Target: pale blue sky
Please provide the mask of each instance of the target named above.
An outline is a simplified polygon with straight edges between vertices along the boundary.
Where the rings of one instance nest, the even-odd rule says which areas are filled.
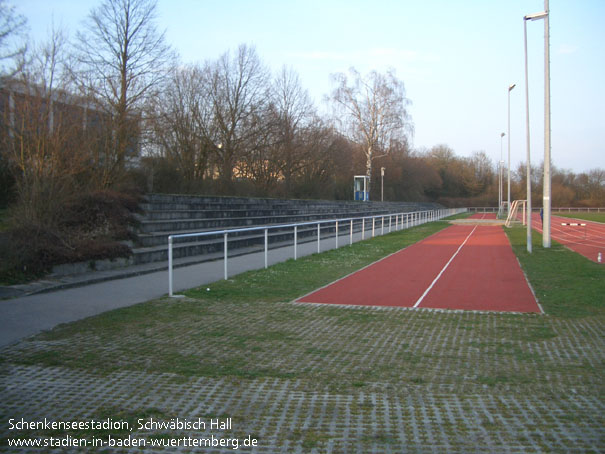
[[[264,62],[276,72],[283,64],[294,68],[319,108],[323,109],[323,97],[331,91],[330,73],[345,71],[352,65],[363,73],[373,69],[382,71],[392,66],[405,84],[415,127],[413,146],[418,149],[446,143],[459,155],[468,156],[474,151],[484,150],[495,163],[500,157],[500,132],[507,132],[507,88],[512,82],[518,85],[511,93],[511,167],[525,160],[525,124],[523,38],[523,15],[543,11],[544,0],[303,0],[158,0],[159,27],[166,30],[168,41],[180,54],[185,63],[215,58],[243,43],[254,45]],[[605,168],[605,29],[604,25],[605,0],[551,0],[551,63],[552,155],[555,166],[580,172],[597,167]],[[65,27],[73,35],[92,7],[99,4],[99,0],[9,0],[29,21],[32,37],[38,40],[44,39],[52,21]],[[532,152],[532,163],[539,164],[543,158],[543,82],[544,28],[542,20],[528,23]],[[504,156],[506,161],[507,143],[504,139]]]

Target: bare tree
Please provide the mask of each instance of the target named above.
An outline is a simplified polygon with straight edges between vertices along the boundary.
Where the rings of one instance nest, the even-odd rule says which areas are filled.
[[[22,63],[23,57],[26,51],[25,39],[26,25],[26,19],[23,15],[16,14],[14,7],[8,6],[5,0],[0,0],[0,74],[6,73],[10,76],[14,75],[18,72],[20,63]],[[9,70],[7,65],[12,65],[16,63],[17,66]]]
[[[84,110],[80,99],[73,96],[66,89],[67,80],[63,66],[67,56],[67,38],[62,31],[53,30],[48,41],[34,48],[32,56],[18,78],[12,78],[6,87],[13,101],[9,103],[8,118],[3,119],[7,129],[3,145],[14,173],[15,186],[18,199],[19,217],[36,225],[52,224],[60,213],[57,207],[77,190],[77,185],[86,182],[85,174],[89,164],[81,150],[83,139],[83,124]]]
[[[111,135],[106,142],[105,155],[102,160],[103,168],[102,186],[110,186],[123,169],[126,159],[138,153],[138,145],[142,105],[159,87],[160,83],[166,76],[166,67],[173,57],[172,51],[165,41],[165,34],[158,31],[156,24],[156,0],[103,0],[100,6],[92,10],[87,20],[84,30],[77,34],[76,47],[79,65],[74,72],[81,87],[99,103],[99,109],[105,110],[111,122],[110,127]]]
[[[464,183],[467,189],[468,193],[472,196],[478,195],[484,193],[494,181],[495,174],[491,160],[484,151],[475,151],[466,161],[468,171],[463,174],[465,178]]]
[[[154,111],[150,116],[155,143],[160,147],[161,155],[176,167],[183,178],[187,189],[191,190],[200,185],[207,170],[210,156],[214,151],[214,145],[211,140],[213,127],[212,106],[208,94],[209,85],[208,74],[201,68],[197,66],[189,66],[182,68],[175,69],[165,85],[160,96],[150,103]]]
[[[69,72],[70,61],[69,46],[69,40],[67,32],[61,28],[52,27],[47,41],[39,45],[35,45],[30,57],[27,58],[28,62],[22,73],[22,77],[26,79],[31,83],[43,88],[46,91],[45,95],[52,99],[53,92],[57,90],[64,91],[69,88],[71,80]]]
[[[410,102],[406,97],[403,82],[397,79],[393,70],[389,70],[385,75],[372,71],[364,78],[352,67],[349,72],[350,79],[343,73],[332,75],[337,87],[332,92],[331,98],[336,111],[336,120],[343,134],[362,146],[366,157],[366,176],[371,179],[373,160],[388,154],[393,142],[405,143],[409,135],[414,131],[407,108]]]
[[[268,73],[262,64],[254,48],[242,44],[233,57],[228,53],[223,54],[215,63],[211,64],[212,79],[210,93],[213,105],[213,112],[216,134],[212,139],[216,141],[215,151],[219,174],[224,191],[231,191],[234,170],[242,157],[246,152],[247,145],[256,142],[254,137],[264,125],[258,122],[267,99]]]
[[[240,154],[236,167],[238,177],[247,179],[257,188],[257,195],[267,195],[273,193],[281,177],[281,165],[279,157],[279,145],[277,141],[277,122],[272,108],[260,108],[245,122],[254,125],[252,133],[247,135],[247,139],[244,145],[245,153]]]
[[[298,74],[291,69],[283,67],[274,82],[272,89],[272,109],[275,121],[275,161],[279,163],[280,172],[284,180],[286,197],[290,194],[293,180],[305,163],[306,151],[302,131],[310,125],[315,114],[315,110],[306,90],[302,88]]]
[[[334,189],[343,179],[347,179],[346,186],[348,190],[350,186],[350,176],[352,176],[352,158],[353,150],[350,141],[339,134],[318,116],[314,116],[309,124],[300,131],[302,138],[303,147],[302,162],[297,172],[296,179],[295,196],[300,197],[329,198],[330,194],[339,197]]]

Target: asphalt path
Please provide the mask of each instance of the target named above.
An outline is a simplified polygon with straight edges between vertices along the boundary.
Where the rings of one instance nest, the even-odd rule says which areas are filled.
[[[107,311],[140,303],[164,296],[168,294],[168,271],[162,271],[44,293],[40,293],[11,299],[0,300],[0,346],[8,345],[26,337],[51,329],[57,325],[81,319]],[[224,264],[223,260],[219,260],[175,269],[173,286],[175,293],[187,289],[215,282],[223,278]],[[228,265],[230,277],[246,271],[262,268],[264,264],[264,252],[229,258]],[[269,265],[293,258],[294,246],[269,250],[268,261]],[[317,241],[298,245],[297,254],[299,258],[317,252]],[[321,251],[332,249],[336,246],[335,238],[331,237],[321,241]],[[348,234],[339,236],[339,246],[343,247],[350,242]],[[353,234],[353,242],[361,240],[361,234]],[[378,228],[376,234],[381,233]]]

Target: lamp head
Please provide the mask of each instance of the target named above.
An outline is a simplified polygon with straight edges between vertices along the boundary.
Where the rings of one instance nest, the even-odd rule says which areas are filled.
[[[509,92],[513,89],[515,88],[516,84],[511,84],[508,89]]]
[[[530,20],[532,21],[546,18],[548,16],[548,12],[541,12],[537,13],[531,14],[524,16],[524,20]]]

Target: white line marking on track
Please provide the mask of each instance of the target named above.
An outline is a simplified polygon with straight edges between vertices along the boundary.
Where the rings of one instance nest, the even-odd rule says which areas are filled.
[[[430,285],[416,302],[413,307],[416,308],[420,305],[423,300],[439,279],[459,252],[466,243],[470,237],[474,232],[478,226],[476,225],[456,251],[449,260],[433,281]]]
[[[302,303],[307,304],[307,302],[299,301],[305,298],[336,283],[362,271],[387,259],[390,257],[395,255],[416,244],[427,240],[443,232],[444,229],[436,231],[427,237],[415,243],[410,244],[397,251],[392,253],[369,264],[363,267],[358,270],[352,272],[347,275],[337,279],[334,281],[327,284],[293,300],[292,302],[297,303]],[[326,304],[324,303],[309,303],[312,304]],[[375,306],[367,306],[370,307],[377,307]]]

